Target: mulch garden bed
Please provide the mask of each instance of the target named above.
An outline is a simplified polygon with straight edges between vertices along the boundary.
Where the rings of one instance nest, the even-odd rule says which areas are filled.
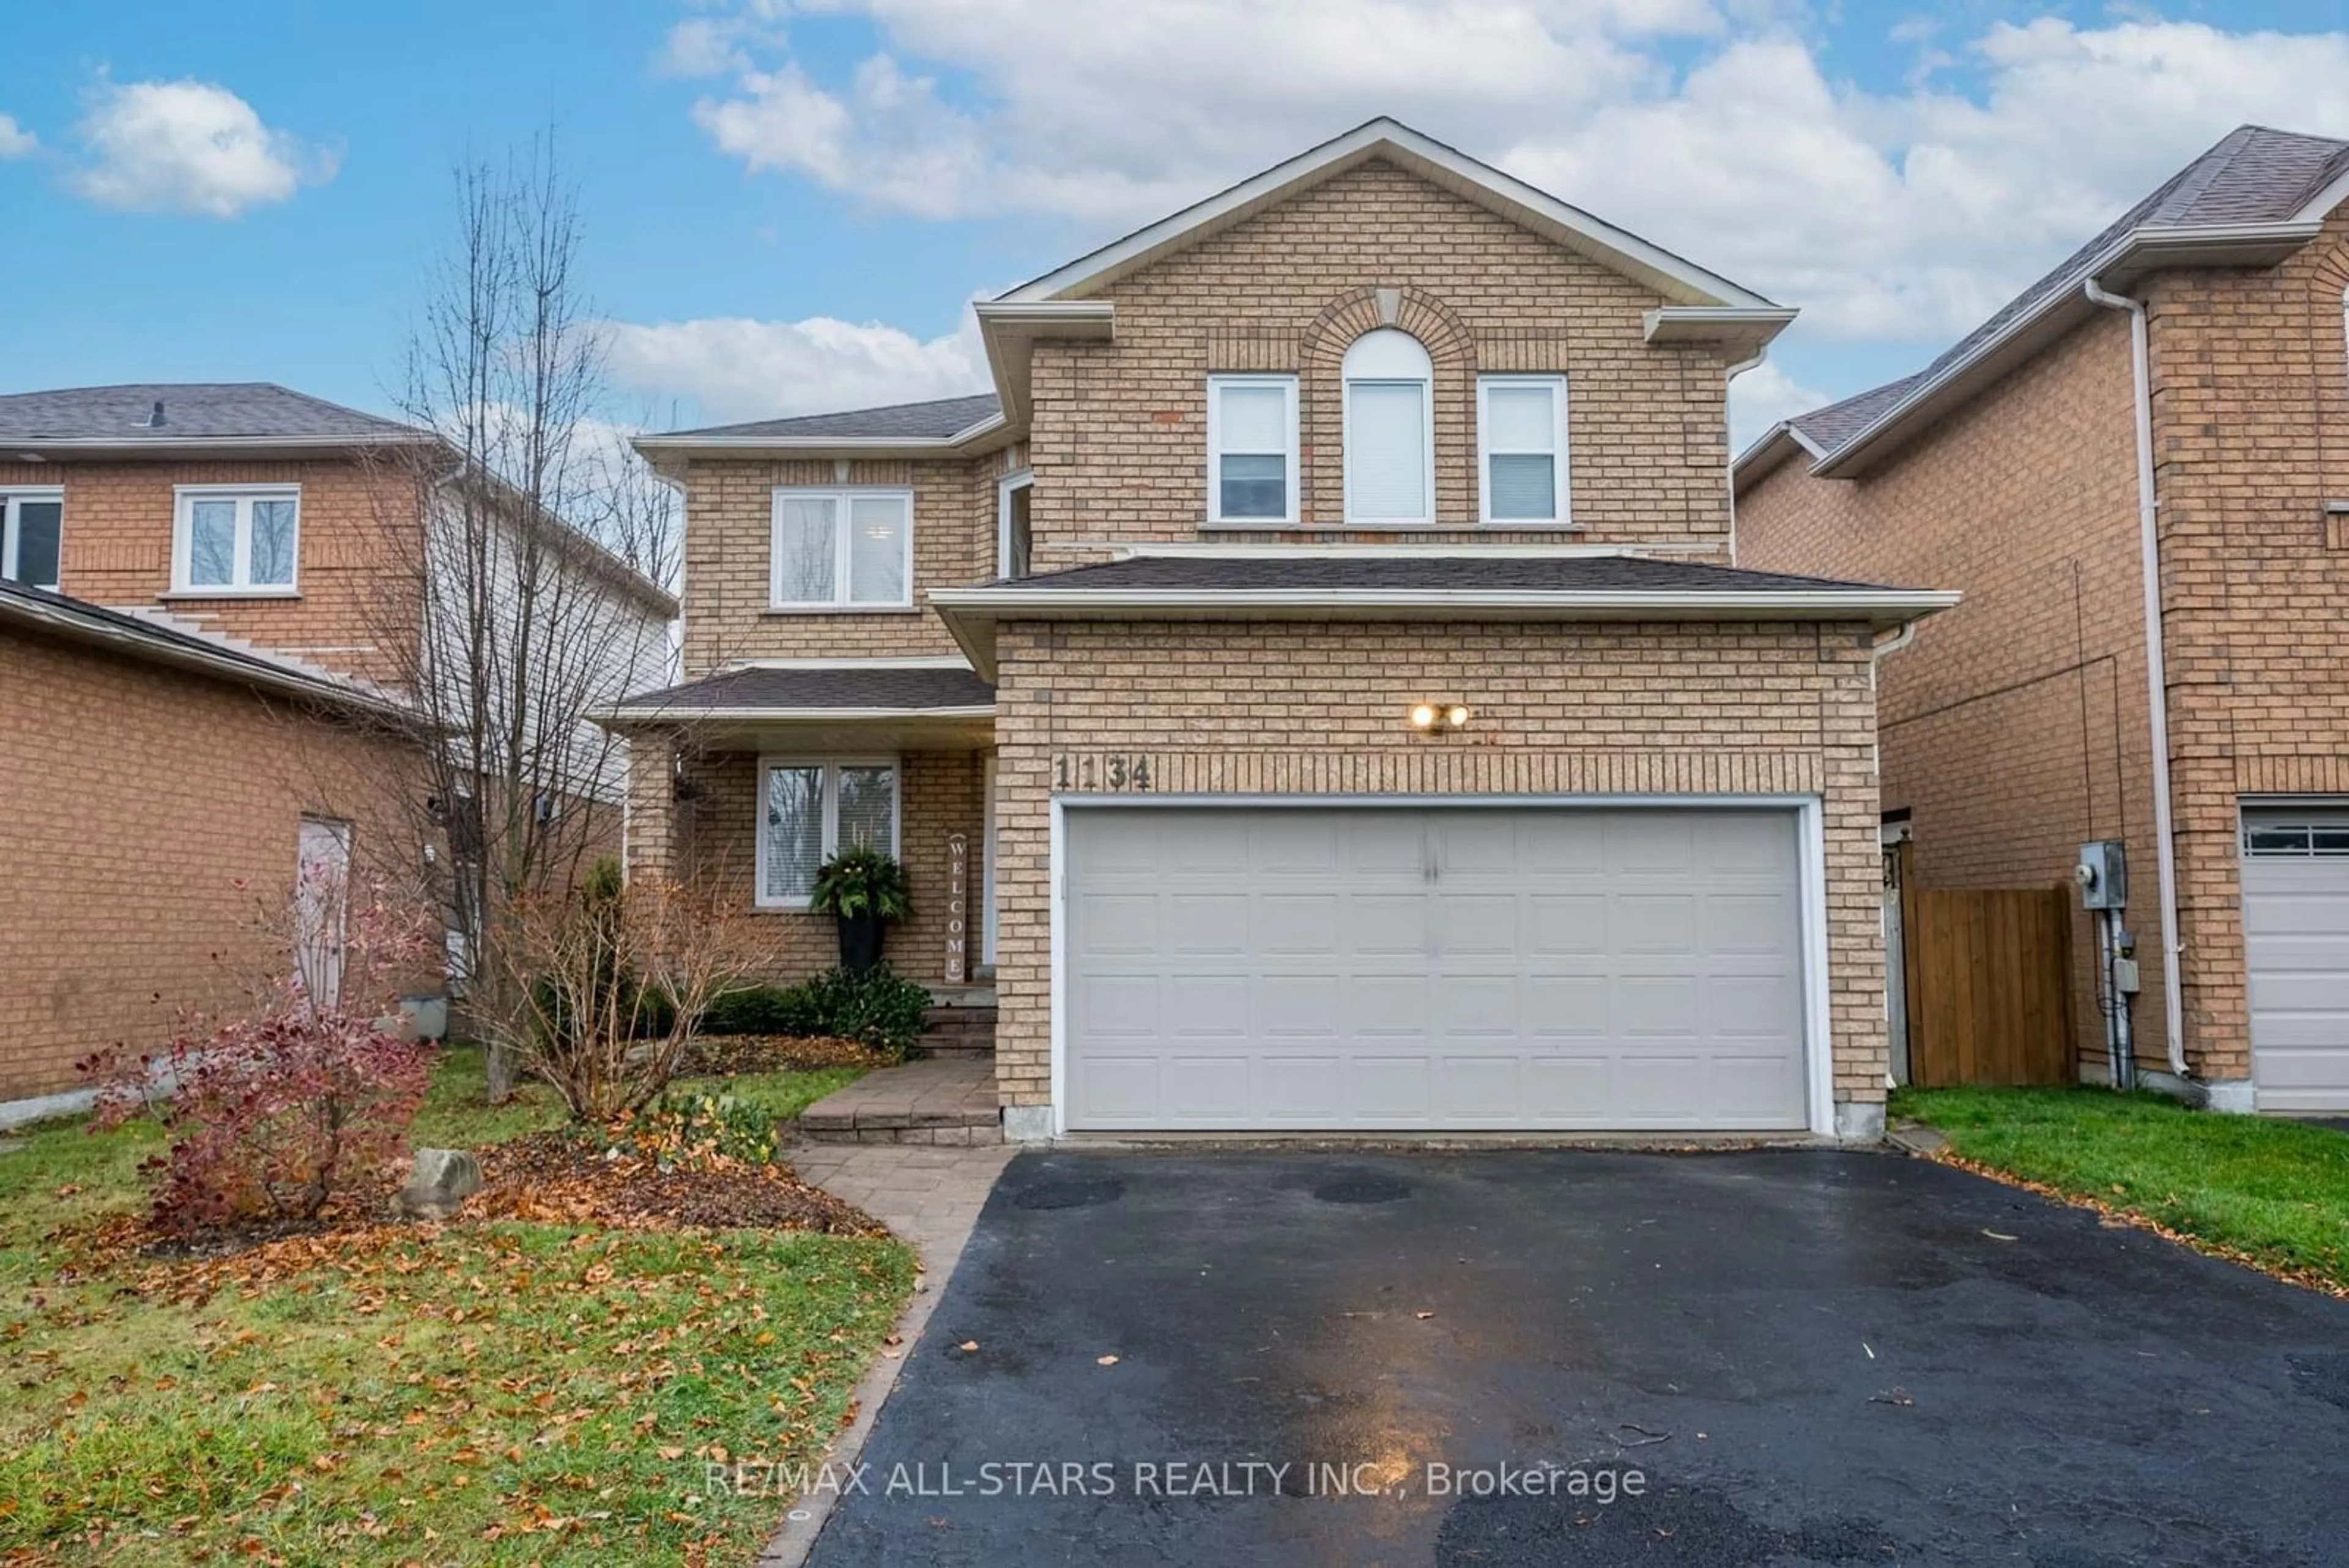
[[[609,1152],[573,1130],[534,1133],[480,1150],[485,1188],[464,1205],[465,1216],[643,1228],[792,1229],[850,1236],[885,1235],[885,1228],[860,1210],[799,1179],[786,1164],[716,1160],[666,1167],[648,1157]]]
[[[678,1077],[716,1076],[781,1071],[805,1071],[841,1066],[875,1067],[894,1064],[895,1058],[877,1054],[856,1041],[842,1038],[766,1035],[701,1035],[688,1044],[676,1073]]]

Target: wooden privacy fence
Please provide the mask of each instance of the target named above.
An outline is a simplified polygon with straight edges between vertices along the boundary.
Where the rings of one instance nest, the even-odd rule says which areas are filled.
[[[1926,889],[1910,887],[1902,900],[1910,1083],[1920,1085],[2064,1084],[2073,1081],[2073,1030],[2069,990],[2072,912],[2067,889]]]

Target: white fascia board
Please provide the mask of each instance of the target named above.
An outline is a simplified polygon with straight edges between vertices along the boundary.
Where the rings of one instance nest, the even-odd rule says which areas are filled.
[[[840,670],[927,669],[968,670],[968,660],[953,655],[913,655],[904,656],[784,658],[750,658],[726,661],[720,668],[724,670]]]
[[[632,437],[631,447],[648,459],[663,454],[755,456],[771,453],[796,457],[931,457],[961,455],[1005,426],[1004,416],[994,413],[947,437],[877,437],[668,434]]]
[[[1584,544],[1498,543],[1427,544],[1387,543],[1332,545],[1302,543],[1222,543],[1201,541],[1127,544],[1112,545],[1113,557],[1120,560],[1147,557],[1260,558],[1264,557],[1327,559],[1339,553],[1344,557],[1436,558],[1463,556],[1577,558],[1637,556],[1665,558],[1692,555],[1727,555],[1724,544],[1670,541],[1637,545]]]
[[[2349,202],[2349,170],[2344,170],[2344,173],[2317,192],[2294,215],[2294,222],[2320,224],[2344,202]]]
[[[1642,317],[1645,341],[1662,344],[1707,341],[1733,343],[1757,349],[1770,342],[1797,317],[1798,310],[1785,307],[1679,306],[1666,306],[1647,310]]]
[[[2118,238],[2081,274],[2083,282],[2110,285],[2118,274],[2136,275],[2160,266],[2242,265],[2271,265],[2317,234],[2321,224],[2296,221],[2283,223],[2140,228]],[[1909,421],[1918,410],[1951,394],[1964,392],[1976,374],[1992,366],[2003,371],[2005,352],[2033,332],[2045,328],[2060,313],[2088,308],[2080,286],[2056,288],[1960,360],[1913,388],[1812,471],[1820,477],[1834,477],[1855,467],[1858,458]]]
[[[1903,625],[1957,605],[1961,595],[1949,590],[1849,589],[1674,592],[1625,590],[1533,593],[1518,590],[1229,590],[1209,593],[1188,589],[1020,590],[1014,588],[933,589],[931,601],[981,676],[996,679],[995,625],[1005,619],[1246,620],[1259,619],[1536,621],[1660,621],[1856,620],[1881,629]]]
[[[1775,309],[1774,302],[1389,118],[1382,116],[1003,295],[1001,303],[1039,301],[1083,293],[1215,229],[1276,203],[1297,190],[1373,157],[1385,156],[1533,230],[1595,254],[1681,303]]]
[[[1731,471],[1733,493],[1742,493],[1744,487],[1767,476],[1799,452],[1806,453],[1815,465],[1825,454],[1825,450],[1788,421],[1781,421],[1759,437],[1733,460]]]
[[[725,722],[799,723],[960,721],[993,718],[996,710],[992,704],[936,708],[874,707],[776,707],[674,704],[611,707],[590,715],[598,723],[612,725]]]

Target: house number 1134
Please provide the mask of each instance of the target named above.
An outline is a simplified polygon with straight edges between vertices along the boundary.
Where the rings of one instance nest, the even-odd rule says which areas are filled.
[[[1055,758],[1055,788],[1061,790],[1149,791],[1153,786],[1151,764],[1147,756],[1117,754],[1102,756],[1061,754]]]

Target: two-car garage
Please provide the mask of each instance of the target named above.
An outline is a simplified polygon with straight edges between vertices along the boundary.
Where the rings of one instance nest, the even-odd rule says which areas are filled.
[[[1067,1130],[1238,1133],[1599,1130],[1801,1130],[1818,1122],[1825,1097],[1807,1049],[1816,968],[1810,814],[1802,803],[1779,799],[1681,804],[1567,802],[1089,804],[1065,810],[1058,857],[1056,1054]]]

